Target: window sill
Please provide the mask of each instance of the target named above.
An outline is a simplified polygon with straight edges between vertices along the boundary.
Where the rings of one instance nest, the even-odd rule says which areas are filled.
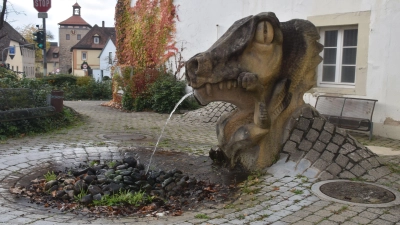
[[[354,88],[343,88],[325,87],[315,87],[306,92],[309,93],[320,93],[331,94],[348,95],[355,95],[356,93],[356,89]]]

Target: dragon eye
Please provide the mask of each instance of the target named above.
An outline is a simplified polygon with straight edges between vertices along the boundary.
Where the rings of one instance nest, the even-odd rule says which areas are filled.
[[[263,22],[259,22],[256,29],[255,40],[257,43],[264,44],[270,44],[273,40],[274,35],[274,31],[272,26],[269,22],[265,21],[261,21]]]

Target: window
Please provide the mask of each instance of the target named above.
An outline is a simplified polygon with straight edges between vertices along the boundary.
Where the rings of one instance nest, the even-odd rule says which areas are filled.
[[[58,53],[53,53],[53,58],[58,58]]]
[[[109,64],[112,64],[112,52],[109,52],[109,58],[108,56],[109,62]]]
[[[94,37],[94,42],[95,44],[99,44],[99,37],[95,36],[97,37]]]
[[[82,52],[82,60],[86,61],[87,59],[87,52]]]
[[[319,85],[347,85],[354,86],[356,79],[356,67],[357,45],[358,31],[357,27],[345,27],[343,28],[322,28],[320,33],[321,37],[320,42],[324,45],[324,49],[322,53],[323,61],[319,69]]]
[[[70,34],[66,34],[66,40],[70,40]]]
[[[310,90],[310,92],[331,93],[345,95],[366,95],[366,89],[368,66],[368,58],[369,38],[371,30],[370,27],[370,11],[359,11],[355,12],[310,16],[306,18],[315,25],[319,31],[321,37],[319,41],[325,45],[324,50],[320,55],[326,59],[319,64],[317,74],[317,86]]]
[[[77,40],[81,40],[81,34],[77,34]]]

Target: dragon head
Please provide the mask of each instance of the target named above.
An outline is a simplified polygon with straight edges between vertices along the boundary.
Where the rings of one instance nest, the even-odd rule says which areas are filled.
[[[213,101],[222,101],[229,102],[237,106],[237,110],[228,115],[222,116],[217,123],[217,132],[219,147],[229,164],[233,166],[239,163],[249,170],[261,169],[272,164],[277,158],[281,145],[281,137],[284,124],[292,112],[304,103],[302,99],[304,92],[310,89],[315,83],[314,72],[315,68],[321,60],[319,53],[322,49],[322,45],[317,42],[319,35],[314,25],[304,20],[296,20],[280,23],[274,13],[268,12],[244,18],[235,22],[207,51],[197,54],[185,63],[186,71],[185,75],[188,83],[194,90],[194,95],[203,106]]]

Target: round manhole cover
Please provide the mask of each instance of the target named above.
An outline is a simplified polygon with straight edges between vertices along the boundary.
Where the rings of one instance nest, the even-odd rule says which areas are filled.
[[[129,141],[130,140],[137,141],[141,140],[146,139],[146,136],[139,134],[111,134],[107,135],[104,135],[104,138],[108,139],[117,140]]]
[[[399,197],[399,193],[386,187],[381,185],[363,182],[359,182],[339,180],[331,180],[317,183],[312,186],[312,191],[318,196],[323,199],[334,201],[342,203],[346,203],[355,205],[377,207],[386,207],[400,204]]]

